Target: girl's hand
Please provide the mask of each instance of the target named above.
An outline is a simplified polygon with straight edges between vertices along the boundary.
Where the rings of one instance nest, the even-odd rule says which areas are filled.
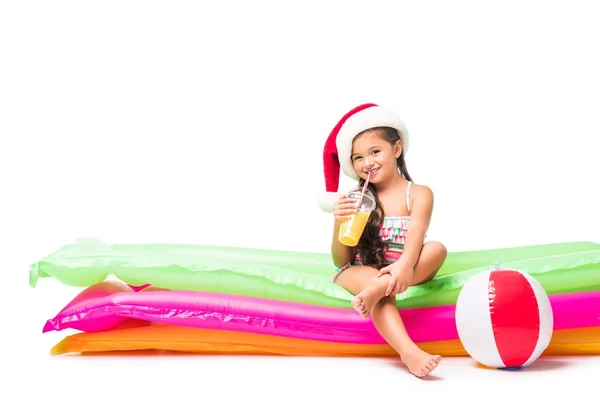
[[[395,263],[381,269],[377,275],[379,277],[387,273],[389,273],[392,277],[386,289],[385,296],[393,297],[403,292],[409,288],[411,284],[413,276],[413,269],[401,264]]]
[[[349,198],[345,195],[341,195],[341,197],[336,202],[334,206],[334,217],[336,222],[340,223],[351,218],[349,217],[357,211],[356,206],[356,200]]]

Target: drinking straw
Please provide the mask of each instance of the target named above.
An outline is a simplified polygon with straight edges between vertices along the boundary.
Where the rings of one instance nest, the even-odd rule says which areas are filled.
[[[366,179],[362,189],[361,196],[356,207],[359,208],[361,204],[369,182],[370,176],[370,171],[369,171]]]

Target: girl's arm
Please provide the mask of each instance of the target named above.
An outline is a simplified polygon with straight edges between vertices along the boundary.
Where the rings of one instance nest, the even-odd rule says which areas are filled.
[[[352,260],[353,252],[353,248],[345,245],[339,242],[338,237],[341,222],[335,219],[334,225],[332,241],[331,246],[331,252],[334,265],[338,268],[346,264]]]
[[[403,254],[397,262],[399,264],[414,269],[418,260],[422,248],[424,243],[426,233],[429,227],[433,210],[434,198],[432,190],[426,186],[417,186],[418,190],[413,190],[414,196],[411,206],[411,213],[408,230],[406,236]]]

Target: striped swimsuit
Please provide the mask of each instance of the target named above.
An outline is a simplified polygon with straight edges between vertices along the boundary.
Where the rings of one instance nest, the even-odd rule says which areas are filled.
[[[380,228],[380,236],[386,243],[389,247],[384,256],[386,260],[390,263],[397,261],[403,253],[405,240],[406,235],[410,218],[410,190],[412,182],[408,181],[406,196],[406,202],[409,216],[385,216]],[[344,265],[340,268],[336,268],[336,271],[333,277],[333,282],[335,282],[338,276],[347,269],[353,266],[360,265],[364,265],[361,261],[360,254],[357,252],[354,256],[353,260]]]

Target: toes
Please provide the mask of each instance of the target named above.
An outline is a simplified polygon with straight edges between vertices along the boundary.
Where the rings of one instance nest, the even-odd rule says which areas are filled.
[[[416,376],[420,377],[424,377],[431,373],[437,366],[438,364],[437,358],[432,358],[434,359],[431,359],[420,368],[419,372],[415,374]]]
[[[369,311],[367,306],[364,302],[360,302],[360,303],[358,306],[358,310],[362,317],[365,318],[367,317]]]
[[[360,314],[362,318],[367,318],[368,314],[368,310],[366,305],[360,297],[355,297],[352,301],[352,305],[355,310]]]
[[[437,356],[433,358],[429,360],[429,361],[425,366],[423,370],[428,374],[432,372],[438,365],[441,360],[441,356]]]

